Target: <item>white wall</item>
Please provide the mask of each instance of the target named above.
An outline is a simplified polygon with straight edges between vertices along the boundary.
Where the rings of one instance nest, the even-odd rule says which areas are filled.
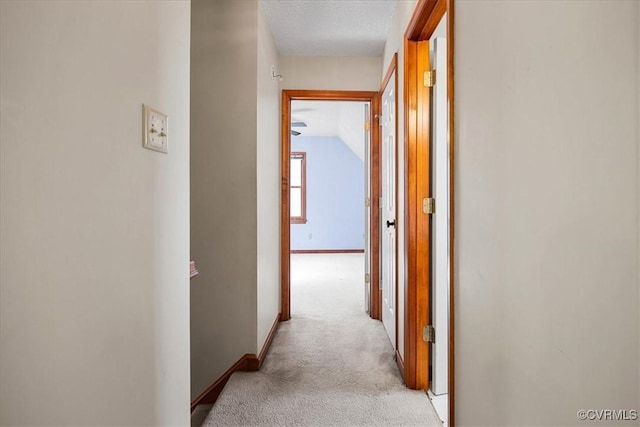
[[[503,2],[477,1],[456,1],[455,55],[456,115],[456,219],[455,264],[456,281],[456,420],[459,425],[582,425],[575,415],[578,409],[637,409],[639,402],[638,230],[639,198],[638,169],[639,15],[637,2],[592,1],[588,2]]]
[[[338,129],[337,133],[341,140],[363,161],[365,160],[365,133],[364,124],[366,120],[365,113],[365,107],[368,103],[358,102],[340,102],[338,107],[339,111],[337,127]]]
[[[200,274],[191,286],[191,319],[192,399],[200,394],[245,353],[255,353],[257,340],[256,325],[257,242],[256,195],[257,39],[257,7],[255,1],[221,1],[193,0],[192,8],[191,62],[191,256],[196,261]]]
[[[404,146],[405,142],[404,127],[404,86],[404,54],[403,50],[404,34],[414,10],[417,2],[413,0],[407,1],[399,0],[384,49],[383,62],[380,75],[384,76],[390,65],[394,53],[398,52],[398,64],[397,68],[398,82],[398,97],[397,101],[398,133],[397,137],[398,145],[398,158],[403,159],[405,155]],[[406,280],[404,267],[405,263],[405,237],[405,228],[403,220],[404,216],[400,215],[397,222],[399,252],[398,257],[398,293],[397,297],[398,311],[398,319],[397,332],[399,353],[404,359],[404,319],[405,313],[404,309],[405,299],[404,285]],[[404,195],[405,173],[403,162],[398,162],[398,206],[404,206],[405,194]]]
[[[305,57],[293,56],[280,56],[279,60],[281,73],[285,79],[281,84],[282,89],[307,89],[340,90],[378,91],[382,77],[380,73],[382,60],[378,57],[321,57],[309,56]]]
[[[0,7],[0,231],[0,425],[187,425],[189,421],[189,159],[189,1],[144,2],[1,2]],[[143,102],[169,115],[169,155],[142,149],[142,107]]]
[[[280,99],[279,80],[273,78],[271,72],[272,65],[279,71],[278,54],[262,8],[258,6],[258,62],[257,85],[257,237],[257,260],[258,278],[257,289],[257,350],[261,350],[269,332],[280,310],[280,289],[281,285],[280,266],[280,196],[281,192],[280,169]]]

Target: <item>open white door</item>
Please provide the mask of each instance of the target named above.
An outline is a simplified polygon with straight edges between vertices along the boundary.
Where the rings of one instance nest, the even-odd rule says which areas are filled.
[[[370,174],[371,168],[370,161],[371,157],[370,152],[370,106],[367,102],[364,106],[365,125],[364,128],[365,135],[364,164],[364,170],[365,176],[364,183],[365,187],[364,192],[365,197],[364,210],[364,246],[365,250],[364,259],[364,291],[365,311],[370,314],[371,310],[370,304],[371,298],[371,286],[370,279],[371,265],[370,226],[370,200],[371,178]]]
[[[433,91],[433,114],[434,132],[432,181],[434,197],[436,201],[436,209],[433,219],[433,249],[431,253],[433,270],[432,303],[432,325],[435,329],[436,340],[432,347],[432,375],[431,392],[436,395],[446,394],[448,390],[448,348],[449,326],[449,221],[449,161],[448,128],[447,81],[447,44],[445,38],[436,38],[433,58],[437,76]]]
[[[396,348],[396,247],[397,243],[396,228],[396,118],[395,70],[383,91],[381,102],[382,106],[381,129],[381,201],[380,205],[381,233],[381,272],[380,276],[382,293],[382,321],[391,341],[392,345]]]

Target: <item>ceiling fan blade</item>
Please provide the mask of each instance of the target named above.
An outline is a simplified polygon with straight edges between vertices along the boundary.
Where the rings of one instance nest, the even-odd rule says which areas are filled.
[[[301,121],[292,121],[291,123],[291,127],[307,127],[307,124],[305,122]]]
[[[301,133],[297,131],[293,130],[291,130],[291,135],[296,136],[300,135]]]

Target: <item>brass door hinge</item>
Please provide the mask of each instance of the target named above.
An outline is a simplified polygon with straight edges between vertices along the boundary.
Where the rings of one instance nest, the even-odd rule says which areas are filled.
[[[435,343],[435,329],[434,327],[430,325],[426,325],[423,329],[423,340],[426,342]]]
[[[434,214],[435,212],[435,199],[433,198],[424,198],[423,201],[423,213],[428,214]]]
[[[365,207],[370,207],[370,198],[366,197],[368,198],[365,198]]]
[[[369,273],[365,273],[365,283],[370,283],[370,275]]]
[[[371,122],[367,121],[365,123],[365,131],[369,131],[370,129],[370,123]]]
[[[434,86],[436,82],[436,70],[428,70],[424,72],[424,86],[430,88]]]

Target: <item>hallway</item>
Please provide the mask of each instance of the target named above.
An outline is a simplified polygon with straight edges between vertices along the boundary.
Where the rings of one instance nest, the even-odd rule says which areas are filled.
[[[394,358],[394,352],[381,322],[369,318],[364,311],[362,279],[364,254],[297,254],[291,256],[292,286],[292,319],[280,325],[264,364],[259,372],[236,372],[231,378],[205,421],[205,426],[294,425],[369,425],[391,426],[395,425],[438,426],[440,422],[424,392],[407,390],[403,385]]]

